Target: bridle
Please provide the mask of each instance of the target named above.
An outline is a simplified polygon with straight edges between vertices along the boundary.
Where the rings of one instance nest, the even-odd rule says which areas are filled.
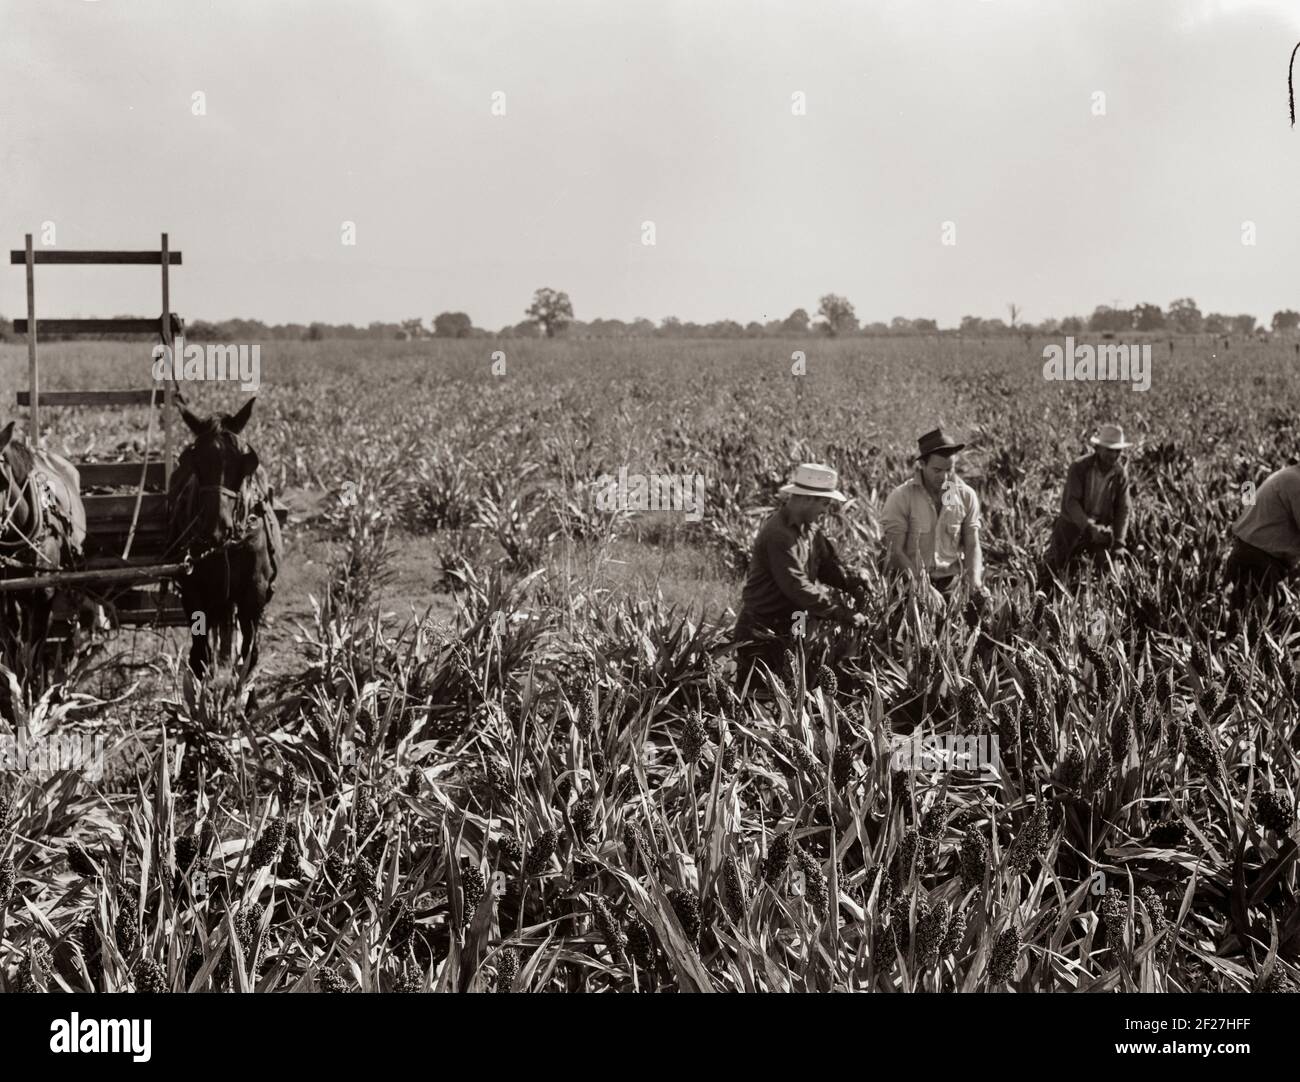
[[[0,455],[0,472],[4,476],[6,492],[2,518],[0,518],[0,550],[8,549],[31,553],[35,558],[35,566],[40,569],[58,570],[58,562],[50,562],[40,546],[45,530],[44,516],[41,511],[40,497],[34,472],[30,472],[22,485],[17,482]],[[33,563],[6,554],[0,551],[0,567],[31,568]],[[26,492],[25,500],[30,521],[30,534],[15,520],[24,501],[24,488]],[[9,539],[10,532],[16,536]]]

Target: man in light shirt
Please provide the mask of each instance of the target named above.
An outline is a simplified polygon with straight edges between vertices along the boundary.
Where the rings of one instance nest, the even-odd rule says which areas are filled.
[[[1233,609],[1241,608],[1256,594],[1272,595],[1280,583],[1289,576],[1300,557],[1300,465],[1292,465],[1274,472],[1258,487],[1253,500],[1232,527],[1233,543],[1225,569],[1225,582],[1230,587]]]
[[[955,475],[956,457],[965,445],[951,438],[940,428],[920,436],[914,476],[894,489],[885,501],[881,517],[887,552],[886,568],[904,576],[919,592],[926,606],[942,606],[963,573],[974,597],[983,598],[983,560],[980,538],[980,505],[976,492]]]

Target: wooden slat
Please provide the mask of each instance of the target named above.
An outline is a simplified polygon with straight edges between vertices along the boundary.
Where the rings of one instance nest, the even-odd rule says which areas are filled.
[[[121,525],[128,528],[135,508],[136,495],[89,495],[83,497],[89,533],[100,533],[103,526]],[[149,525],[165,526],[167,511],[167,496],[161,493],[147,493],[142,497],[138,529]]]
[[[42,250],[34,252],[35,264],[162,265],[162,253],[158,251],[121,250]],[[11,264],[24,264],[26,252],[19,250],[10,250]],[[182,253],[178,251],[168,252],[168,264],[173,265],[182,265]]]
[[[162,328],[162,316],[151,319],[124,318],[96,319],[37,319],[36,328],[38,337],[53,334],[158,334]],[[14,319],[13,324],[15,333],[27,334],[29,321],[25,319]],[[174,312],[171,317],[173,333],[180,333],[183,328],[179,317]]]
[[[119,462],[115,463],[77,463],[82,490],[98,486],[138,486],[141,478],[142,466],[141,462]],[[150,462],[146,468],[145,479],[146,486],[159,487],[163,485],[165,472],[163,462]]]
[[[152,397],[155,405],[160,408],[165,404],[165,397],[160,388],[156,393],[147,389],[47,391],[39,394],[40,407],[99,406],[114,406],[149,405]],[[22,390],[17,392],[16,401],[17,406],[30,406],[30,391]]]

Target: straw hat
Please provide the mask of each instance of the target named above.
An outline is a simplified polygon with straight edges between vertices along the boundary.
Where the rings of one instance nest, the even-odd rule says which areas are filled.
[[[813,496],[829,498],[841,503],[846,501],[847,497],[837,489],[838,477],[836,470],[826,465],[813,463],[805,463],[797,467],[790,481],[779,489],[781,494]]]
[[[1123,430],[1119,425],[1109,424],[1104,424],[1099,427],[1096,435],[1092,437],[1089,442],[1094,446],[1118,451],[1134,446],[1125,440]]]

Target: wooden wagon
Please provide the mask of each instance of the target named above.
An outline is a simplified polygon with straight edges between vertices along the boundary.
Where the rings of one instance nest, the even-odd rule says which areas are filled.
[[[0,580],[0,592],[54,585],[64,594],[55,611],[55,624],[65,626],[73,611],[72,598],[78,595],[102,604],[115,625],[185,626],[191,623],[170,583],[189,569],[178,554],[167,552],[168,522],[167,491],[178,455],[175,427],[177,419],[172,381],[134,389],[90,389],[41,391],[38,344],[43,335],[155,334],[169,350],[184,324],[170,309],[169,269],[182,264],[182,252],[169,249],[168,235],[163,233],[158,251],[34,249],[32,234],[26,234],[25,249],[11,251],[11,264],[26,265],[27,318],[13,320],[14,331],[27,336],[30,386],[17,394],[17,404],[29,409],[29,437],[32,447],[40,447],[42,412],[47,409],[79,407],[144,407],[161,410],[161,431],[154,434],[154,416],[148,427],[160,446],[147,438],[144,457],[118,461],[76,461],[87,520],[86,556],[83,568]],[[35,266],[40,265],[157,265],[161,271],[161,315],[155,319],[37,319],[35,301]],[[276,515],[283,523],[287,510],[277,503]],[[144,370],[151,359],[142,353],[140,368]]]

